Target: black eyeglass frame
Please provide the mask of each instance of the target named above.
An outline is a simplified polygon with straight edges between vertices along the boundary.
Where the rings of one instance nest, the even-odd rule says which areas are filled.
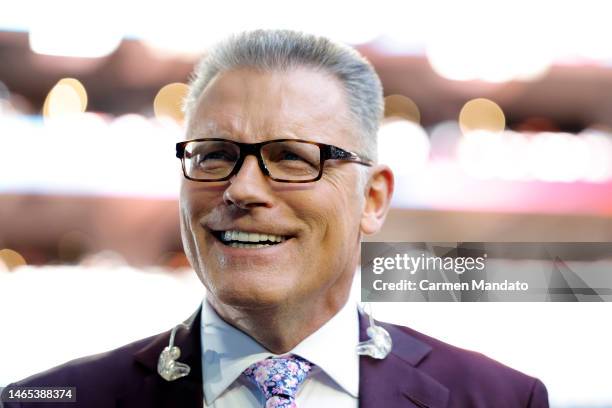
[[[245,159],[249,155],[254,155],[257,159],[260,168],[264,175],[275,181],[290,183],[308,183],[317,181],[321,179],[323,173],[324,165],[326,160],[338,160],[350,162],[367,166],[372,166],[373,162],[353,152],[345,150],[336,146],[307,140],[286,138],[270,140],[257,143],[243,143],[221,138],[199,138],[176,143],[176,157],[180,159],[184,176],[188,180],[200,182],[213,182],[229,180],[233,176],[238,173]],[[306,143],[318,146],[320,153],[320,158],[319,173],[315,178],[306,180],[293,180],[281,179],[272,177],[263,160],[261,153],[261,148],[267,144],[279,142],[291,142],[289,141]],[[222,178],[208,179],[198,179],[188,176],[185,166],[185,151],[187,144],[194,142],[202,142],[205,141],[214,141],[227,142],[238,146],[239,150],[239,157],[230,173],[226,176]]]

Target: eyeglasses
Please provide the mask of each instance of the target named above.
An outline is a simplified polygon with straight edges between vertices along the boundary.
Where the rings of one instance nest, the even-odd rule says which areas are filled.
[[[247,155],[253,155],[257,158],[261,171],[274,181],[293,183],[305,183],[319,180],[322,176],[325,160],[340,160],[370,166],[374,163],[356,154],[332,145],[296,139],[279,139],[256,143],[242,143],[219,138],[203,138],[180,142],[176,144],[176,157],[181,159],[184,176],[190,180],[204,182],[224,181],[229,179],[239,171]]]

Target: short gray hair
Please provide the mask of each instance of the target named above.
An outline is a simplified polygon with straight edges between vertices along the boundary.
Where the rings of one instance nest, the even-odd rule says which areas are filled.
[[[189,91],[185,100],[184,109],[188,121],[194,112],[199,96],[211,80],[219,73],[239,68],[252,68],[266,71],[285,70],[302,66],[319,69],[330,74],[339,80],[344,87],[351,115],[359,125],[361,132],[359,143],[363,154],[373,161],[377,158],[376,137],[384,111],[384,104],[382,86],[379,78],[371,64],[353,48],[333,42],[326,38],[288,30],[258,30],[243,33],[232,36],[216,45],[200,62],[192,75]]]

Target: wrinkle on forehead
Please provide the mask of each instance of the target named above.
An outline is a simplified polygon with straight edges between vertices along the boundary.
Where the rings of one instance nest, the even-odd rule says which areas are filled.
[[[338,80],[328,75],[309,68],[300,68],[285,72],[262,72],[246,69],[235,70],[222,73],[209,84],[200,96],[195,113],[188,124],[187,137],[192,138],[217,136],[245,140],[263,140],[281,137],[291,137],[330,142],[354,131],[344,90]]]

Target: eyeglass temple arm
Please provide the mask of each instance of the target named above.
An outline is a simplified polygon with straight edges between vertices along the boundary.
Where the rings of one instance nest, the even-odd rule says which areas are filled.
[[[372,166],[373,162],[367,159],[361,158],[358,154],[351,152],[345,150],[334,146],[329,146],[327,158],[330,159],[342,160],[349,161],[368,166]]]

